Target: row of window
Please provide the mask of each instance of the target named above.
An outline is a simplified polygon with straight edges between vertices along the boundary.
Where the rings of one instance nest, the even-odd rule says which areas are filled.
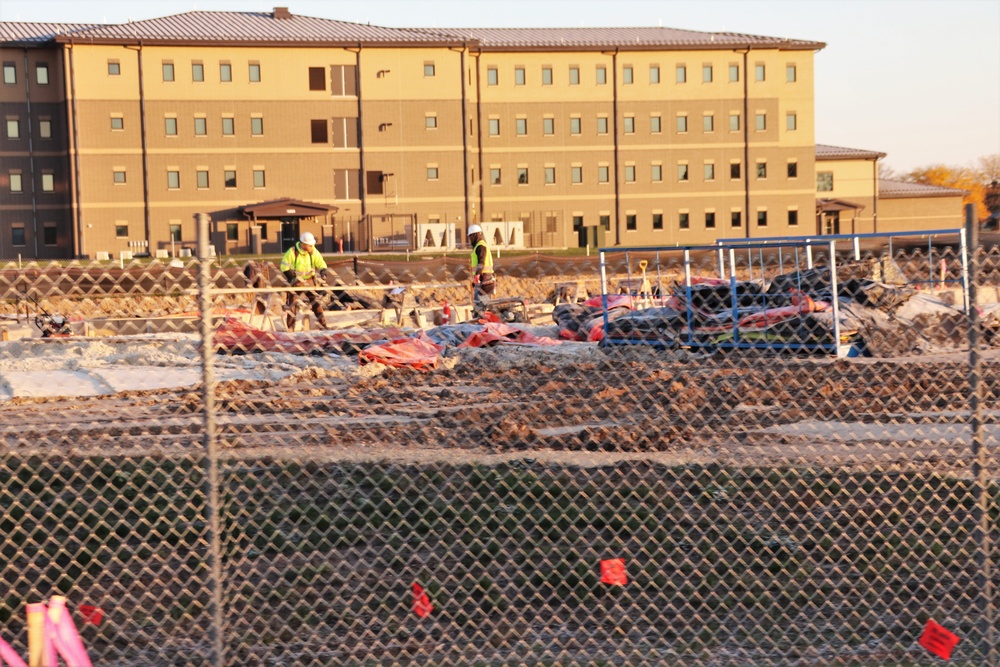
[[[174,115],[164,117],[164,131],[166,136],[179,136],[179,119]],[[193,136],[208,136],[208,118],[204,116],[196,116],[193,120]],[[221,120],[221,136],[236,136],[236,119],[232,116],[223,116]],[[264,120],[262,116],[252,116],[250,120],[250,135],[255,136],[262,136],[264,132]],[[125,127],[125,118],[121,115],[117,114],[110,117],[110,127],[112,131],[123,131]]]
[[[693,229],[692,224],[692,214],[688,211],[681,211],[677,213],[676,229],[682,231]],[[702,214],[703,229],[716,229],[718,222],[717,212],[713,210],[707,210]],[[662,213],[653,212],[650,221],[652,230],[657,231],[664,230],[664,217]],[[735,229],[743,226],[742,211],[734,208],[730,213],[730,226]],[[634,213],[627,213],[625,217],[626,231],[638,231],[638,216]],[[757,227],[768,227],[768,210],[759,208],[756,212]],[[788,209],[786,220],[788,227],[796,227],[799,223],[798,209]],[[575,218],[574,227],[578,224]],[[582,217],[579,222],[582,226]]]
[[[42,244],[46,246],[54,246],[58,245],[58,230],[55,223],[45,223],[42,228]],[[16,224],[11,227],[11,245],[17,247],[22,247],[27,245],[26,238],[26,231],[24,226],[20,224]]]
[[[675,128],[677,134],[689,133],[691,126],[687,112],[681,112],[676,115]],[[702,132],[711,133],[717,131],[716,113],[707,112],[702,115]],[[650,114],[648,125],[650,135],[663,133],[662,115],[658,114]],[[541,127],[543,137],[556,135],[556,119],[552,117],[543,117]],[[738,132],[742,130],[741,113],[733,112],[728,115],[728,132]],[[622,120],[622,130],[624,134],[635,134],[637,130],[636,118],[632,115],[625,115]],[[514,124],[515,136],[527,136],[529,132],[529,118],[516,118]],[[609,118],[605,115],[599,115],[596,119],[595,128],[597,136],[609,134]],[[569,134],[580,136],[583,132],[583,119],[579,116],[571,116],[569,120]],[[501,135],[502,119],[498,117],[490,117],[488,121],[488,135],[495,137]],[[754,130],[762,132],[768,129],[767,112],[757,112],[754,117]],[[797,112],[786,112],[786,130],[795,132],[798,128]],[[433,127],[437,127],[435,117]]]
[[[19,118],[14,118],[8,117],[5,123],[7,140],[17,140],[22,138],[21,122]],[[52,121],[46,118],[38,119],[38,135],[40,139],[52,139]]]
[[[8,173],[8,181],[11,194],[24,193],[24,175],[19,171],[12,171]],[[42,172],[40,175],[40,188],[42,192],[55,192],[54,181],[54,173],[50,172]]]
[[[167,190],[177,190],[181,188],[181,171],[177,169],[168,169],[166,173]],[[210,185],[210,172],[206,169],[195,169],[195,186],[199,189],[208,189]],[[235,168],[223,170],[223,182],[225,189],[237,188],[237,172]],[[253,168],[252,173],[253,188],[266,188],[266,171],[262,168]],[[126,170],[116,167],[113,171],[113,183],[118,184],[125,184],[127,180]]]
[[[18,82],[17,67],[16,63],[9,61],[5,61],[2,66],[3,70],[3,84],[8,85],[16,85]],[[49,67],[47,63],[35,63],[35,82],[39,85],[49,85],[50,81],[49,72]]]
[[[233,66],[231,62],[221,60],[218,64],[218,72],[219,82],[228,83],[233,81]],[[167,82],[175,82],[177,74],[175,64],[172,60],[166,60],[161,62],[162,72],[162,81]],[[196,83],[205,82],[205,64],[200,61],[192,61],[191,66],[191,81]],[[261,66],[259,62],[252,61],[248,63],[248,82],[253,83],[261,83]],[[108,75],[117,76],[122,72],[120,62],[116,60],[108,60]]]
[[[691,166],[686,160],[676,164],[676,182],[689,182],[691,175]],[[712,182],[718,178],[717,165],[711,161],[706,161],[702,166],[703,181]],[[584,184],[584,166],[575,165],[570,167],[570,182],[574,184]],[[607,165],[598,165],[596,169],[597,183],[610,183],[611,167]],[[627,183],[637,182],[637,167],[633,164],[624,164],[623,169],[623,180]],[[649,173],[650,182],[657,183],[663,182],[663,164],[651,164]],[[499,186],[503,184],[502,167],[491,167],[489,171],[489,185]],[[517,167],[515,182],[519,185],[526,185],[531,183],[528,167]],[[755,174],[758,181],[768,178],[768,164],[764,159],[755,163]],[[544,169],[544,183],[548,185],[557,183],[557,167],[547,165]],[[729,165],[729,179],[739,181],[742,177],[742,163],[732,161]],[[798,179],[797,161],[788,161],[786,165],[786,178],[791,179]],[[440,177],[438,167],[434,165],[427,168],[427,180],[436,180]],[[823,180],[828,176],[832,191],[832,174],[822,172],[818,177],[817,190],[823,185]]]
[[[715,64],[701,64],[701,83],[713,83],[717,80]],[[689,65],[681,63],[675,66],[674,82],[678,84],[685,84],[689,82]],[[543,86],[555,85],[554,67],[548,65],[542,65],[540,75],[540,81]],[[519,65],[514,67],[513,82],[515,86],[527,86],[527,68]],[[579,65],[569,65],[566,82],[571,85],[581,85],[581,71]],[[635,68],[628,63],[622,66],[622,85],[630,85],[636,82]],[[650,64],[648,70],[648,83],[654,85],[662,82],[661,67],[657,64]],[[487,86],[500,86],[500,69],[495,66],[487,66]],[[741,79],[741,65],[732,62],[728,67],[728,82],[737,84]],[[608,81],[607,66],[598,64],[595,69],[595,77],[594,82],[598,85],[605,85]],[[763,82],[767,80],[767,68],[765,63],[759,62],[754,65],[754,82]],[[786,83],[797,83],[797,64],[787,63],[785,69]],[[425,62],[425,76],[433,76],[433,64],[428,75],[428,67]]]

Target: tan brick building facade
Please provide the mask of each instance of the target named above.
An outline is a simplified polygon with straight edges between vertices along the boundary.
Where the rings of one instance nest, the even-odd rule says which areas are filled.
[[[317,234],[325,250],[415,247],[421,224],[449,223],[459,237],[470,222],[521,221],[525,247],[703,244],[719,238],[815,233],[816,179],[813,55],[824,44],[753,36],[663,29],[402,30],[295,16],[279,7],[272,13],[198,12],[110,27],[0,23],[5,77],[0,113],[19,130],[0,139],[0,256],[91,257],[125,251],[174,254],[194,243],[193,214],[206,211],[213,219],[213,243],[219,253],[277,252],[302,230]]]

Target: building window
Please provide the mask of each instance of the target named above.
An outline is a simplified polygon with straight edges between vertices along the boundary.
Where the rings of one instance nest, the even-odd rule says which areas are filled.
[[[126,184],[126,171],[117,169],[113,171],[113,184]]]
[[[196,173],[196,184],[198,189],[205,189],[209,188],[209,172],[206,170],[197,170]]]
[[[47,246],[54,246],[58,244],[58,239],[57,226],[48,224],[43,226],[43,244]]]
[[[195,62],[197,63],[192,63],[192,81],[197,82],[204,82],[204,65],[201,63]]]
[[[740,115],[737,113],[731,113],[729,116],[729,130],[732,132],[736,132],[740,131],[741,127],[740,120]]]
[[[431,181],[434,180],[438,180],[439,176],[439,171],[438,167],[434,166],[428,166],[427,169],[427,180]]]
[[[608,118],[603,116],[596,118],[597,135],[604,135],[608,134]]]
[[[788,210],[788,226],[798,226],[798,211],[794,209],[790,209],[792,210]]]
[[[19,119],[7,119],[6,124],[6,134],[8,139],[20,139]]]
[[[584,224],[584,219],[582,215],[573,215],[573,230],[578,231],[583,228]]]
[[[574,117],[570,119],[570,131],[572,135],[580,135],[582,132],[582,125],[580,117]]]
[[[553,71],[551,67],[546,66],[542,68],[542,85],[553,85]]]
[[[179,171],[173,170],[168,170],[167,175],[167,185],[168,189],[180,189]]]
[[[767,210],[758,210],[757,215],[757,223],[759,227],[766,227],[768,223],[767,218]]]
[[[657,65],[651,65],[649,72],[649,80],[650,84],[660,84],[660,67]]]
[[[678,166],[677,175],[678,181],[689,181],[689,166],[686,164],[679,164]]]
[[[757,113],[755,116],[755,129],[758,131],[766,131],[766,113]]]
[[[263,188],[266,186],[265,171],[262,169],[255,169],[253,172],[253,184],[254,188]]]
[[[623,84],[628,85],[633,83],[634,81],[633,67],[629,65],[623,66]]]
[[[196,117],[194,120],[194,134],[197,136],[203,136],[207,135],[207,119],[203,117]]]
[[[713,83],[713,65],[703,65],[702,71],[703,75],[702,78],[704,83]]]
[[[661,117],[657,115],[650,116],[650,132],[653,134],[657,134],[661,133]]]
[[[259,136],[263,135],[263,119],[260,117],[252,117],[251,120],[251,135],[255,136]]]
[[[109,60],[107,64],[107,70],[109,76],[119,76],[121,72],[120,64],[118,60]]]
[[[737,162],[730,164],[730,178],[738,181],[741,177],[741,164]]]
[[[582,170],[582,166],[571,166],[571,182],[575,184],[581,184],[583,181]]]
[[[52,139],[52,124],[50,120],[39,120],[39,134],[40,138],[45,139]]]
[[[610,220],[610,215],[604,214],[599,216],[599,223],[602,228],[606,231],[610,231],[611,227]]]
[[[237,172],[234,170],[224,170],[224,184],[226,188],[237,188]]]
[[[679,212],[679,229],[685,230],[690,228],[690,214],[687,212]]]
[[[686,83],[687,79],[687,70],[686,65],[677,65],[675,69],[675,82],[681,84]]]
[[[817,172],[817,191],[822,192],[832,192],[834,188],[833,173],[831,172]]]
[[[326,90],[325,84],[326,80],[325,69],[320,67],[308,67],[309,83],[309,91],[322,91]]]
[[[169,117],[165,119],[165,134],[169,136],[177,136],[177,118]]]
[[[655,165],[651,165],[651,182],[662,182],[662,165],[658,164],[653,164]]]
[[[500,185],[502,181],[501,180],[501,176],[502,176],[500,168],[490,168],[490,185]]]
[[[124,122],[123,117],[115,116],[110,119],[111,130],[116,131],[120,131],[124,129]]]
[[[162,78],[164,82],[173,82],[175,79],[174,66],[172,62],[162,62]]]
[[[555,167],[545,167],[544,173],[545,175],[545,184],[556,184],[556,172]]]
[[[425,62],[423,67],[424,71],[424,77],[426,78],[435,77],[436,73],[435,63],[431,62]]]
[[[797,178],[797,162],[787,162],[787,176],[789,179],[793,179]]]
[[[9,181],[10,191],[13,193],[19,193],[23,192],[23,185],[22,174],[18,173],[9,173]]]
[[[626,213],[626,231],[637,231],[637,215],[633,213]]]
[[[543,133],[546,135],[554,135],[554,118],[543,118]]]
[[[677,133],[687,133],[688,129],[688,120],[687,115],[678,115],[677,118]]]
[[[755,66],[755,81],[760,82],[765,81],[765,65],[762,63],[757,63]]]
[[[787,131],[797,131],[797,113],[791,112],[786,114],[786,127]]]
[[[495,67],[489,67],[487,70],[487,84],[490,86],[494,86],[498,85],[498,69]]]
[[[39,85],[49,85],[49,71],[47,63],[38,63],[36,66],[36,83]]]
[[[608,183],[610,179],[609,176],[609,167],[603,165],[597,167],[598,181],[600,183]]]
[[[767,176],[767,165],[766,161],[756,162],[756,174],[758,179],[765,179]]]
[[[220,82],[232,82],[232,68],[231,64],[227,63],[220,63]]]
[[[239,241],[239,227],[238,223],[227,223],[226,228],[226,235],[227,241]]]
[[[12,237],[12,246],[26,246],[25,228],[22,226],[16,226],[11,228]]]
[[[578,66],[570,66],[569,71],[569,85],[580,85],[580,71]]]
[[[249,63],[249,81],[254,83],[261,82],[261,68],[260,64],[256,63]]]
[[[3,83],[7,85],[13,85],[17,83],[16,66],[13,62],[3,62]]]
[[[789,83],[793,83],[797,81],[797,70],[796,65],[790,64],[786,66],[786,81]]]
[[[739,65],[735,64],[729,64],[729,82],[739,82],[740,78],[740,72]]]
[[[175,223],[169,225],[169,233],[170,241],[175,243],[182,242],[182,230],[180,224]]]
[[[652,213],[652,230],[663,230],[663,213]]]
[[[42,173],[41,178],[41,188],[43,192],[54,192],[54,174],[50,173]]]
[[[714,132],[714,115],[704,115],[703,118],[703,131],[707,133]]]
[[[704,181],[714,181],[715,177],[715,167],[714,163],[705,163],[703,167],[704,167]]]
[[[230,117],[222,117],[222,134],[225,136],[232,136],[235,134],[234,123],[234,119]]]
[[[490,136],[500,136],[500,120],[495,118],[491,118],[488,122],[488,130]]]
[[[520,185],[525,185],[529,183],[528,176],[528,169],[520,166],[517,170],[517,183]]]
[[[596,67],[596,85],[606,85],[607,81],[607,71],[605,66],[601,65]]]
[[[714,229],[716,226],[716,219],[714,211],[707,211],[705,214],[705,225],[706,229]]]
[[[521,86],[525,85],[526,81],[525,76],[525,69],[522,67],[516,67],[514,71],[515,77],[515,86]]]
[[[741,211],[731,211],[731,226],[734,228],[738,228],[742,226],[742,218]]]
[[[631,183],[635,182],[636,178],[636,171],[634,165],[625,165],[624,170],[624,177],[626,183]]]
[[[633,134],[635,131],[635,126],[634,117],[630,116],[624,117],[623,130],[625,134]]]
[[[311,137],[311,143],[316,144],[324,144],[328,143],[328,130],[329,126],[326,119],[313,119],[310,121]]]
[[[115,229],[115,234],[116,238],[128,238],[129,234],[128,225],[116,224]]]
[[[437,118],[435,115],[425,116],[425,129],[435,129],[438,127]]]
[[[525,136],[527,133],[527,120],[523,118],[519,118],[515,120],[516,130],[516,134],[519,136]]]

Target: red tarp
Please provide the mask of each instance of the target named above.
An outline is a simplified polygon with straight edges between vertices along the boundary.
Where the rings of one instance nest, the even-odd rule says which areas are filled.
[[[213,341],[216,351],[224,353],[280,352],[300,355],[321,352],[340,352],[345,343],[358,346],[367,345],[373,342],[402,337],[403,331],[397,328],[381,329],[357,333],[336,332],[292,333],[257,329],[240,320],[226,317],[215,331]]]
[[[418,337],[410,338],[400,338],[370,345],[359,353],[359,362],[363,365],[369,363],[380,363],[384,365],[395,367],[410,367],[420,370],[429,370],[437,367],[443,347],[432,342],[422,331]]]
[[[473,333],[457,347],[472,348],[485,347],[497,344],[512,344],[542,346],[561,345],[561,341],[546,337],[537,336],[516,327],[501,323],[486,322],[481,331]]]

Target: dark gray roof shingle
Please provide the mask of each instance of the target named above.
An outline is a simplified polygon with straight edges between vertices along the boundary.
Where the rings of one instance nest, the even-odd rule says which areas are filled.
[[[888,199],[895,198],[928,197],[955,196],[965,196],[968,191],[949,187],[883,179],[879,180],[879,197]]]
[[[94,27],[99,24],[44,23],[33,22],[0,22],[0,43],[9,44],[41,44],[51,41],[56,35],[70,33]]]
[[[882,158],[887,157],[885,153],[869,150],[840,147],[820,144],[816,144],[815,149],[815,156],[817,160],[848,159],[869,159]]]

